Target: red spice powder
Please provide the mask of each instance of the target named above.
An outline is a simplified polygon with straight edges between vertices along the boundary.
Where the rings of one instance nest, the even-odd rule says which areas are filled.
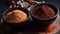
[[[33,15],[39,18],[50,18],[56,15],[55,14],[55,13],[53,9],[45,5],[40,5],[42,6],[39,6],[33,9],[32,11]]]

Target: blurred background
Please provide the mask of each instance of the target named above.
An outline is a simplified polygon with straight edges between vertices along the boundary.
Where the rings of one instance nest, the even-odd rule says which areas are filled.
[[[7,9],[8,9],[8,5],[6,3],[10,0],[0,0],[0,16],[1,18],[1,14]],[[34,0],[37,1],[46,1],[46,3],[49,3],[54,5],[58,8],[59,12],[60,15],[60,0]],[[17,1],[19,0],[14,0]]]
[[[2,13],[6,10],[7,10],[9,6],[8,7],[7,2],[10,0],[0,0],[0,18],[1,20]],[[34,0],[37,1],[45,1],[45,2],[56,6],[59,11],[59,16],[60,14],[60,0]],[[59,31],[57,34],[60,34],[59,32],[60,32],[60,29]],[[17,2],[19,0],[14,0]]]

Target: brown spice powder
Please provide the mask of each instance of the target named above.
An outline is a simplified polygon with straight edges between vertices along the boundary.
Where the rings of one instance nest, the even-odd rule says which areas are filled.
[[[42,5],[37,7],[32,10],[32,13],[39,18],[50,18],[54,16],[55,14],[54,10],[51,8],[45,5]]]

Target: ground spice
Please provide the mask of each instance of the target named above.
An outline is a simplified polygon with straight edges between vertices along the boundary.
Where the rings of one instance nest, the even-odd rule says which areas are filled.
[[[5,19],[10,22],[22,22],[22,21],[26,20],[27,16],[28,15],[24,12],[20,10],[14,10],[10,12],[5,16]]]
[[[51,8],[45,5],[42,5],[37,7],[32,10],[32,13],[39,18],[50,18],[54,16],[55,14],[54,10]]]

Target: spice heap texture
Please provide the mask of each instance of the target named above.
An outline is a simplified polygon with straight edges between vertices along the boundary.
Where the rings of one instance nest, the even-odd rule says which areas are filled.
[[[24,12],[20,10],[14,10],[10,12],[5,16],[5,19],[10,22],[21,22],[26,20],[27,18],[27,14]]]
[[[51,8],[45,5],[40,5],[42,6],[35,7],[32,11],[33,15],[39,18],[53,18],[51,17],[55,16],[55,11]]]

